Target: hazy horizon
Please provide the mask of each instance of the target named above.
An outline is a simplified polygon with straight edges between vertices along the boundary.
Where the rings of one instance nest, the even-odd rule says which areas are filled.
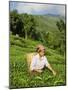
[[[36,15],[45,15],[49,14],[54,15],[58,15],[65,16],[65,5],[63,4],[50,4],[42,3],[38,3],[24,2],[10,1],[10,4],[9,8],[10,6],[10,11],[17,10],[19,14],[20,13],[24,13]]]

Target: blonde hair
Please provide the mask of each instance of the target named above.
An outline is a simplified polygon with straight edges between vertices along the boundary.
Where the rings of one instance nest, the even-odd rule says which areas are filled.
[[[45,47],[41,44],[39,44],[38,46],[37,44],[36,52],[38,52],[38,53],[42,50],[44,49],[45,51]]]
[[[32,61],[33,56],[37,54],[38,53],[33,53],[35,52],[26,54],[26,56],[28,67],[29,73],[30,71],[30,65]]]

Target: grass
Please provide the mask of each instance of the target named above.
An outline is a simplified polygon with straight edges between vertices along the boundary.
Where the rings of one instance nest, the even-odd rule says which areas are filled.
[[[65,85],[66,83],[65,76],[66,78],[65,73],[65,57],[59,54],[58,53],[58,52],[47,47],[46,48],[47,52],[46,50],[46,57],[47,57],[49,62],[54,69],[57,73],[57,75],[55,76],[52,75],[52,72],[51,72],[46,68],[43,72],[42,74],[31,75],[28,73],[28,69],[26,59],[26,53],[32,52],[36,51],[35,50],[36,45],[40,43],[41,42],[30,40],[26,40],[22,38],[17,37],[12,35],[10,35],[10,68],[9,72],[10,82],[9,81],[10,88],[18,88],[33,87],[52,86]]]

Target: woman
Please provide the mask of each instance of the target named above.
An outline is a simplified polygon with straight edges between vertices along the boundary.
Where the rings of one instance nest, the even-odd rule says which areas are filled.
[[[47,59],[45,55],[44,57],[45,51],[45,49],[43,45],[38,45],[37,48],[36,52],[37,50],[37,54],[33,56],[31,62],[30,67],[30,71],[33,72],[33,71],[41,73],[42,72],[44,67],[47,67],[51,72],[52,70],[53,75],[56,75],[56,73],[52,68]]]

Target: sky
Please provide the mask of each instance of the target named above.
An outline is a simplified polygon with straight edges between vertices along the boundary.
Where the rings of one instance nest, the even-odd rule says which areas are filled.
[[[65,5],[63,4],[59,5],[61,4],[52,4],[38,3],[32,3],[28,2],[30,3],[26,2],[19,2],[11,1],[10,4],[10,11],[15,10],[17,10],[19,14],[20,13],[26,13],[30,14],[39,15],[52,14],[58,15],[65,16]]]

